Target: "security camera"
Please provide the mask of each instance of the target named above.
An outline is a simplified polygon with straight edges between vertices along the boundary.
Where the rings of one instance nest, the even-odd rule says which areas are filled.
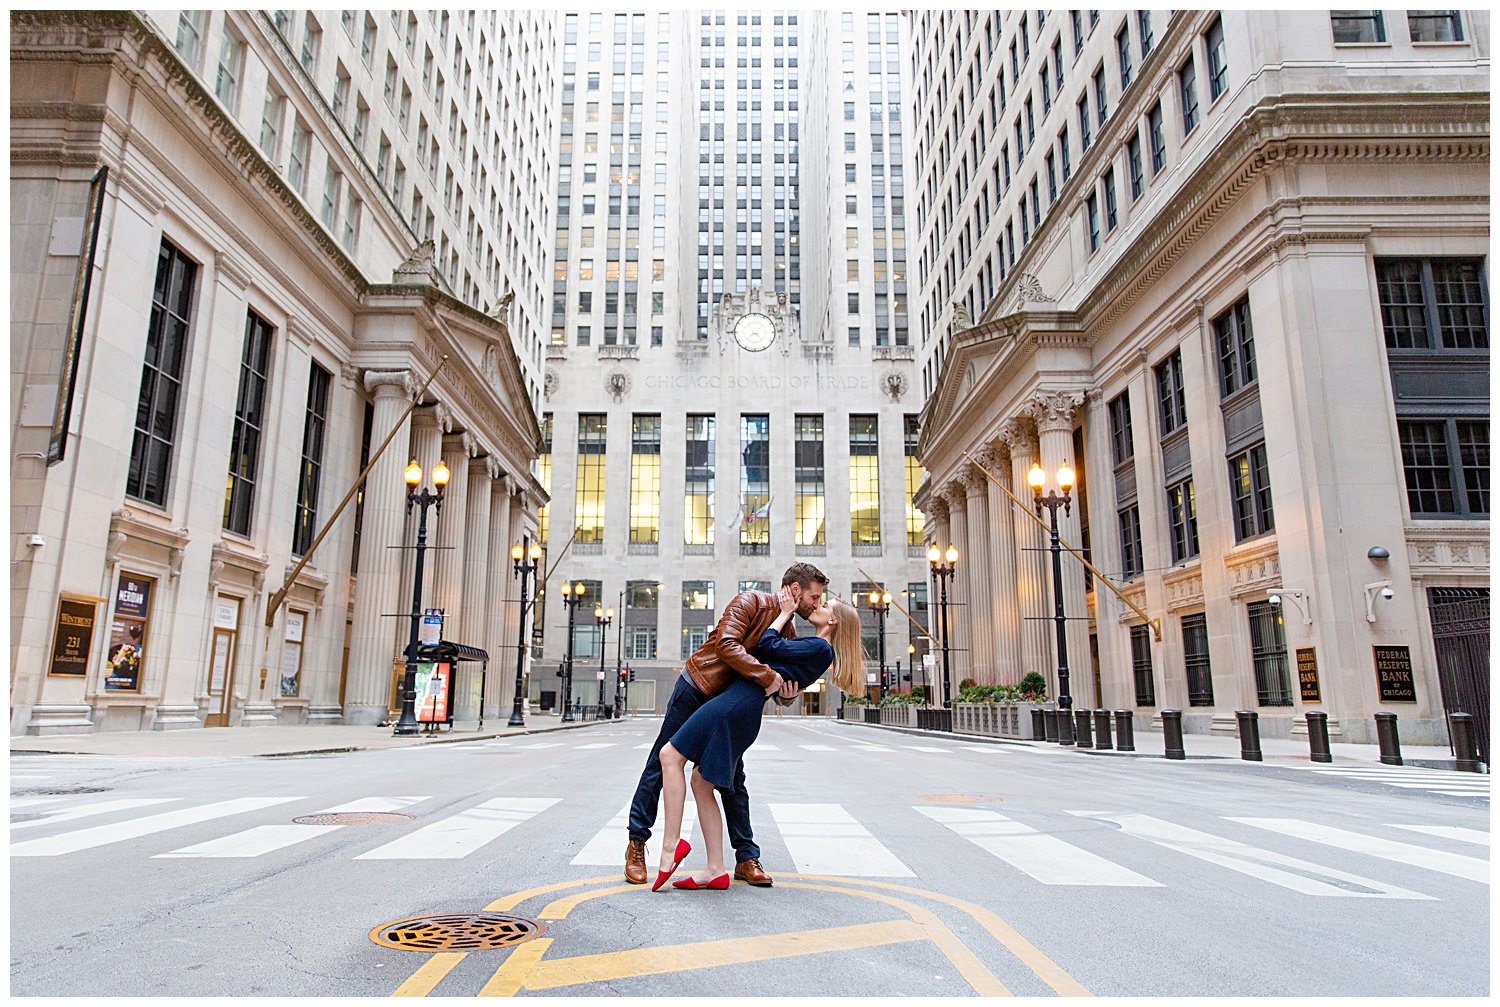
[[[1268,603],[1273,606],[1280,606],[1282,600],[1280,595],[1276,594],[1273,594],[1268,597]]]
[[[1394,592],[1390,587],[1386,587],[1381,592],[1381,597],[1386,600],[1391,600],[1394,596]]]

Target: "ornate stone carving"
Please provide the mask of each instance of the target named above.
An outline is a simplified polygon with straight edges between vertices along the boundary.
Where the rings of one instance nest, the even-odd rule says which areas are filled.
[[[418,244],[401,264],[393,271],[393,284],[425,284],[437,287],[441,286],[437,271],[435,257],[436,249],[435,242],[429,238]]]
[[[975,465],[966,465],[958,477],[970,497],[983,496],[987,491],[989,481],[985,474]]]
[[[1195,565],[1189,568],[1168,573],[1163,578],[1163,585],[1167,593],[1167,609],[1173,612],[1203,604],[1204,600],[1203,584],[1200,566]]]
[[[984,441],[978,450],[972,453],[975,460],[997,478],[1001,478],[1002,472],[1008,473],[1010,461],[1007,444],[1000,440]]]
[[[1027,407],[1039,433],[1072,432],[1074,413],[1085,402],[1085,394],[1081,391],[1043,391],[1035,394]]]
[[[389,371],[366,370],[364,376],[365,389],[377,396],[399,394],[409,398],[417,393],[419,386],[414,382],[411,372],[407,370]]]
[[[1278,543],[1273,538],[1266,541],[1258,541],[1248,546],[1235,549],[1223,559],[1230,582],[1229,594],[1233,599],[1260,592],[1281,584]]]
[[[437,402],[432,407],[432,414],[444,434],[452,433],[454,416],[451,408],[443,402]]]
[[[249,284],[249,272],[245,265],[229,252],[219,248],[214,255],[214,262],[220,280],[237,291],[243,293]]]
[[[515,297],[515,290],[507,289],[497,302],[485,313],[490,317],[505,322],[508,317],[509,309]]]
[[[545,374],[543,384],[544,397],[550,400],[558,386],[559,378],[557,372],[549,369]]]
[[[960,301],[954,301],[952,305],[953,309],[953,317],[950,329],[955,333],[972,327],[972,320],[966,304]]]
[[[1003,423],[996,438],[1005,445],[1009,454],[1013,457],[1017,454],[1034,456],[1038,448],[1037,436],[1031,425],[1023,418],[1012,418]]]
[[[348,362],[341,362],[339,366],[339,373],[346,389],[352,390],[360,380],[361,374],[361,369],[357,366]]]
[[[604,384],[605,389],[611,396],[616,403],[621,402],[625,395],[629,393],[632,384],[629,375],[622,371],[614,371],[606,376]]]
[[[1056,299],[1046,294],[1037,278],[1031,273],[1022,273],[1017,278],[1017,289],[1016,310],[1019,310],[1028,302],[1056,303]]]
[[[899,401],[908,389],[908,378],[900,372],[892,370],[885,373],[881,379],[881,390],[893,401]]]
[[[503,470],[497,458],[491,454],[483,460],[488,475],[491,480],[499,480],[502,476]]]

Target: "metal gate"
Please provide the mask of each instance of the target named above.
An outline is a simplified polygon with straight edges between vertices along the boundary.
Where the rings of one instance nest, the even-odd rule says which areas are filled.
[[[1464,712],[1472,716],[1479,759],[1488,766],[1489,716],[1489,590],[1481,588],[1429,588],[1428,593],[1440,685],[1445,714]]]

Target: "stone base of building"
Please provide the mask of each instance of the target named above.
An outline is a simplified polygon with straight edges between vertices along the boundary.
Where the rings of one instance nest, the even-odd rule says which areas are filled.
[[[384,705],[372,706],[347,705],[344,709],[343,718],[343,724],[358,726],[376,726],[388,718],[388,710]]]
[[[306,724],[311,725],[317,725],[340,724],[344,722],[343,709],[336,705],[309,705],[306,712]]]
[[[86,705],[35,706],[31,712],[31,718],[26,728],[26,735],[31,736],[45,736],[88,734],[96,732],[96,726],[90,718],[92,708]]]
[[[274,705],[270,703],[247,703],[243,709],[238,725],[244,727],[263,726],[274,726],[279,723]]]
[[[1306,738],[1308,734],[1307,729],[1306,715],[1298,715],[1293,719],[1290,734],[1290,738]],[[1341,723],[1337,718],[1330,717],[1327,721],[1327,733],[1330,741],[1345,741]]]
[[[151,730],[162,731],[202,728],[203,723],[199,716],[199,708],[195,705],[172,706],[160,705],[155,708],[155,716]]]
[[[1212,714],[1211,725],[1208,733],[1214,734],[1238,736],[1238,726],[1237,717],[1232,713],[1227,714]]]

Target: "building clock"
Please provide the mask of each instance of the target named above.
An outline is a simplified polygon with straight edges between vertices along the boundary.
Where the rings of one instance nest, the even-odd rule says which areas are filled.
[[[742,348],[749,351],[762,351],[771,346],[776,336],[775,324],[769,316],[759,313],[748,313],[741,317],[734,326],[734,337]]]

